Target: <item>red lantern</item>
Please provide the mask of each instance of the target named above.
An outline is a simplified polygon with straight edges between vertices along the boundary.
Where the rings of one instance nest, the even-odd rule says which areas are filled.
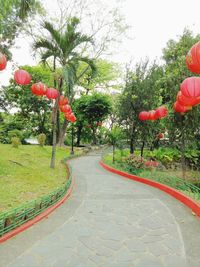
[[[31,86],[31,89],[32,93],[38,96],[41,96],[45,95],[47,90],[47,86],[44,84],[40,82],[38,83],[36,83]]]
[[[5,55],[4,56],[1,52],[0,54],[0,71],[4,70],[6,68],[7,62]]]
[[[75,117],[74,113],[69,113],[71,114],[65,114],[65,118],[69,121],[74,123],[76,121],[76,117]]]
[[[200,97],[200,78],[198,77],[188,77],[190,78],[186,78],[182,83],[181,82],[180,89],[183,95],[187,97],[191,97],[195,98]]]
[[[58,91],[56,89],[52,88],[48,88],[46,92],[46,95],[48,99],[56,99],[59,95]]]
[[[142,121],[148,120],[149,118],[149,112],[145,111],[143,111],[139,113],[139,119]]]
[[[14,76],[14,80],[15,80],[17,84],[23,85],[27,85],[30,84],[31,78],[30,74],[27,71],[23,70],[17,70],[16,72],[15,70]]]
[[[149,110],[149,120],[156,120],[157,118],[156,119],[156,114],[155,110],[151,110],[150,112]]]
[[[60,111],[64,113],[71,113],[72,111],[70,106],[68,105],[63,105],[65,106],[60,106]]]
[[[200,42],[199,42],[195,44],[194,44],[189,51],[186,57],[186,63],[187,67],[190,71],[195,73],[200,74]]]
[[[59,106],[63,106],[68,104],[69,102],[68,103],[68,98],[63,96],[62,94],[59,99]]]
[[[198,100],[198,98],[191,97],[187,97],[183,95],[181,91],[179,91],[177,95],[177,101],[183,106],[193,106],[197,104],[198,102],[197,98]]]
[[[168,115],[168,109],[164,106],[160,106],[162,107],[157,108],[155,112],[155,118],[157,119],[166,117],[167,113]]]
[[[192,109],[192,107],[190,106],[184,106],[180,105],[180,103],[176,101],[177,102],[175,102],[173,107],[176,112],[180,113],[184,113]]]

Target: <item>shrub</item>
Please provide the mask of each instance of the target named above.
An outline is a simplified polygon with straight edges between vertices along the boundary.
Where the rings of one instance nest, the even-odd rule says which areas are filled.
[[[45,144],[46,139],[46,135],[42,133],[43,134],[39,134],[37,138],[37,139],[39,143],[39,145],[43,147]]]
[[[14,148],[18,148],[18,147],[21,143],[19,138],[17,137],[12,137],[11,139],[11,143]]]
[[[141,156],[132,155],[132,154],[127,157],[125,157],[123,158],[125,165],[126,169],[130,172],[134,174],[139,174],[137,173],[141,172],[144,167],[144,162],[143,158],[139,157]]]

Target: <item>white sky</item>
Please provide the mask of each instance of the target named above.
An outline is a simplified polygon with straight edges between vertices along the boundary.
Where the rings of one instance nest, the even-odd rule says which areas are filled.
[[[161,58],[162,50],[170,39],[177,39],[177,36],[181,35],[185,27],[187,27],[194,32],[194,34],[200,33],[200,0],[122,0],[103,0],[107,4],[115,6],[120,1],[120,10],[125,17],[128,25],[130,25],[129,36],[132,38],[128,40],[126,39],[122,40],[122,44],[118,48],[118,52],[108,59],[121,63],[125,63],[132,59],[136,62],[142,58],[148,57],[152,60]],[[13,49],[13,61],[18,65],[28,64],[32,65],[36,64],[35,59],[31,57],[31,52],[28,40],[21,39],[17,41],[18,49]],[[11,74],[11,65],[14,65],[10,63],[7,69],[0,73],[0,84],[4,84],[8,82],[8,78]],[[55,7],[55,1],[49,0],[43,0],[45,6],[53,10]]]

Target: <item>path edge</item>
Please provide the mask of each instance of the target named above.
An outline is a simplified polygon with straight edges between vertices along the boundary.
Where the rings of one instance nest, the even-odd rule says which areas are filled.
[[[106,168],[106,170],[124,177],[138,182],[143,183],[147,185],[151,186],[163,191],[168,194],[170,195],[182,203],[186,206],[190,208],[196,215],[200,217],[200,205],[192,199],[189,197],[183,194],[177,190],[168,186],[151,180],[134,175],[115,169],[111,167],[106,164],[101,160],[99,163],[105,170]]]

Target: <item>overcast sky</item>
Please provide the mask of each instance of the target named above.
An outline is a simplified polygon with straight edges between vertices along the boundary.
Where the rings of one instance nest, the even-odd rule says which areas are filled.
[[[120,7],[121,13],[125,16],[127,24],[131,26],[129,32],[130,40],[124,39],[121,44],[117,53],[110,58],[110,59],[120,63],[124,63],[132,59],[136,62],[141,58],[149,57],[151,60],[160,58],[164,47],[169,39],[177,39],[178,36],[182,34],[185,27],[187,27],[195,33],[195,34],[200,33],[200,0],[142,0],[108,0],[101,0],[107,2],[110,6],[114,6],[120,2]],[[30,56],[31,54],[30,46],[27,40],[19,39],[17,42],[18,49],[13,49],[13,59],[15,63],[19,65],[28,64],[36,64],[35,59]],[[8,80],[8,76],[10,76],[11,70],[10,63],[7,70],[0,73],[0,83],[3,84]],[[55,1],[49,0],[42,0],[45,6],[52,10],[55,10]]]

